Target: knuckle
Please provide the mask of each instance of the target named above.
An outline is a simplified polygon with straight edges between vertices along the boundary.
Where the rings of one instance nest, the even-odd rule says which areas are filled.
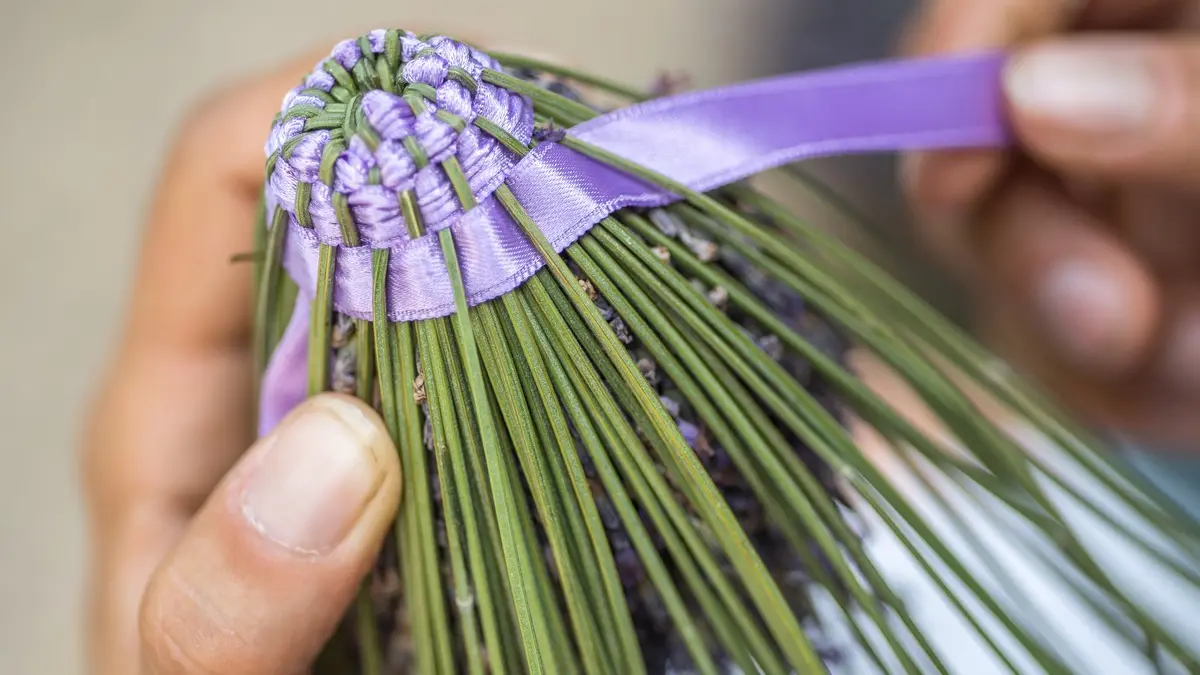
[[[216,603],[185,575],[168,565],[151,582],[143,599],[139,614],[139,632],[142,643],[144,660],[154,673],[165,675],[224,675],[239,671],[231,660],[239,654],[246,653],[248,642],[228,620]]]

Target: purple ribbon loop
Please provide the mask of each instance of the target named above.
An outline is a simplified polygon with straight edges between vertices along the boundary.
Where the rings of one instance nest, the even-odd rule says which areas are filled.
[[[884,62],[789,75],[649,101],[612,112],[570,129],[567,134],[700,192],[712,190],[791,162],[819,156],[940,149],[1003,147],[1009,140],[1000,85],[1004,54],[982,54]],[[659,207],[679,200],[679,196],[561,145],[549,141],[538,146],[508,171],[503,180],[558,252],[563,250],[606,216],[624,207]],[[450,221],[469,304],[473,306],[512,291],[539,270],[544,262],[492,194],[484,193],[477,207]],[[435,232],[419,238],[391,243],[387,293],[388,319],[409,321],[449,315],[455,307],[446,265]],[[292,370],[304,371],[307,322],[302,317],[290,323],[263,381],[260,431],[266,433],[303,395]],[[363,319],[372,318],[372,258],[370,246],[337,247],[333,304],[339,312]],[[301,287],[301,297],[313,297],[319,240],[314,231],[290,220],[283,265]],[[297,304],[297,314],[308,314],[305,300]]]

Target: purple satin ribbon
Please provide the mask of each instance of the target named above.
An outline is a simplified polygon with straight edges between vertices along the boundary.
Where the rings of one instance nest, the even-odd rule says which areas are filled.
[[[800,159],[855,153],[1002,147],[1009,141],[1000,85],[1004,54],[982,54],[884,62],[789,75],[654,100],[612,112],[570,129],[568,134],[703,193]],[[563,250],[603,218],[624,207],[656,207],[679,201],[679,196],[555,143],[542,143],[508,171],[503,180],[558,252]],[[515,289],[540,269],[544,262],[491,193],[481,196],[479,205],[449,223],[457,248],[469,305],[480,304]],[[283,264],[301,289],[294,316],[263,377],[259,433],[265,433],[306,396],[304,381],[308,307],[315,285],[319,234],[291,219]],[[453,294],[436,232],[416,239],[389,242],[388,315],[392,321],[409,321],[453,314]],[[371,246],[337,247],[333,304],[339,312],[358,318],[372,318]]]

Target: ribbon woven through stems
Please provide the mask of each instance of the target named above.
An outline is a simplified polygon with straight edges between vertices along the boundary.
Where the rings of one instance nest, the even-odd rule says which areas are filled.
[[[379,407],[405,465],[404,498],[394,543],[373,578],[397,574],[403,594],[395,611],[364,585],[354,624],[358,668],[372,675],[388,668],[382,629],[401,636],[418,673],[640,673],[682,659],[696,672],[816,672],[830,665],[801,619],[836,623],[878,672],[950,672],[945,650],[910,611],[853,526],[867,516],[894,536],[1002,672],[1089,673],[1087,655],[1076,653],[993,561],[995,549],[962,514],[985,519],[1100,619],[1128,659],[1157,667],[1200,668],[1195,642],[1115,579],[1067,515],[1082,509],[1189,590],[1199,586],[1197,529],[1170,504],[1019,383],[996,373],[989,355],[872,265],[741,182],[776,166],[819,155],[1002,145],[1007,141],[998,83],[1005,55],[991,53],[853,66],[650,100],[603,80],[519,57],[496,58],[449,38],[381,29],[340,45],[286,98],[267,142],[268,166],[260,240],[257,350],[262,368],[260,430],[265,433],[303,397],[333,388],[351,391]],[[818,343],[811,326],[826,319],[893,370],[929,409],[951,438],[930,437],[855,378],[836,349]],[[1047,452],[1032,455],[982,412],[963,380],[1053,443]],[[861,420],[894,448],[899,467],[885,472],[853,442],[845,415]],[[778,537],[807,580],[800,591],[765,557],[767,531]],[[644,636],[654,611],[681,648],[668,659]],[[586,104],[564,80],[625,102],[608,113]],[[734,480],[767,525],[750,525],[727,480]],[[946,544],[948,526],[967,551]],[[932,497],[912,497],[913,481]]]

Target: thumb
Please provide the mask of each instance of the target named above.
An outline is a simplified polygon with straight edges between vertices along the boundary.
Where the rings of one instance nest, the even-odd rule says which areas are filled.
[[[280,424],[272,434],[257,441],[212,494],[174,550],[164,560],[149,583],[141,605],[140,626],[145,668],[154,674],[293,675],[306,670],[335,629],[372,566],[396,512],[400,496],[400,469],[397,455],[376,413],[353,398],[329,394],[309,399]]]
[[[1006,73],[1005,86],[1012,109],[1014,126],[1025,147],[1037,158],[1058,170],[1120,180],[1150,180],[1185,184],[1188,188],[1200,185],[1200,87],[1200,39],[1186,36],[1111,36],[1059,39],[1030,47],[1015,56]]]

